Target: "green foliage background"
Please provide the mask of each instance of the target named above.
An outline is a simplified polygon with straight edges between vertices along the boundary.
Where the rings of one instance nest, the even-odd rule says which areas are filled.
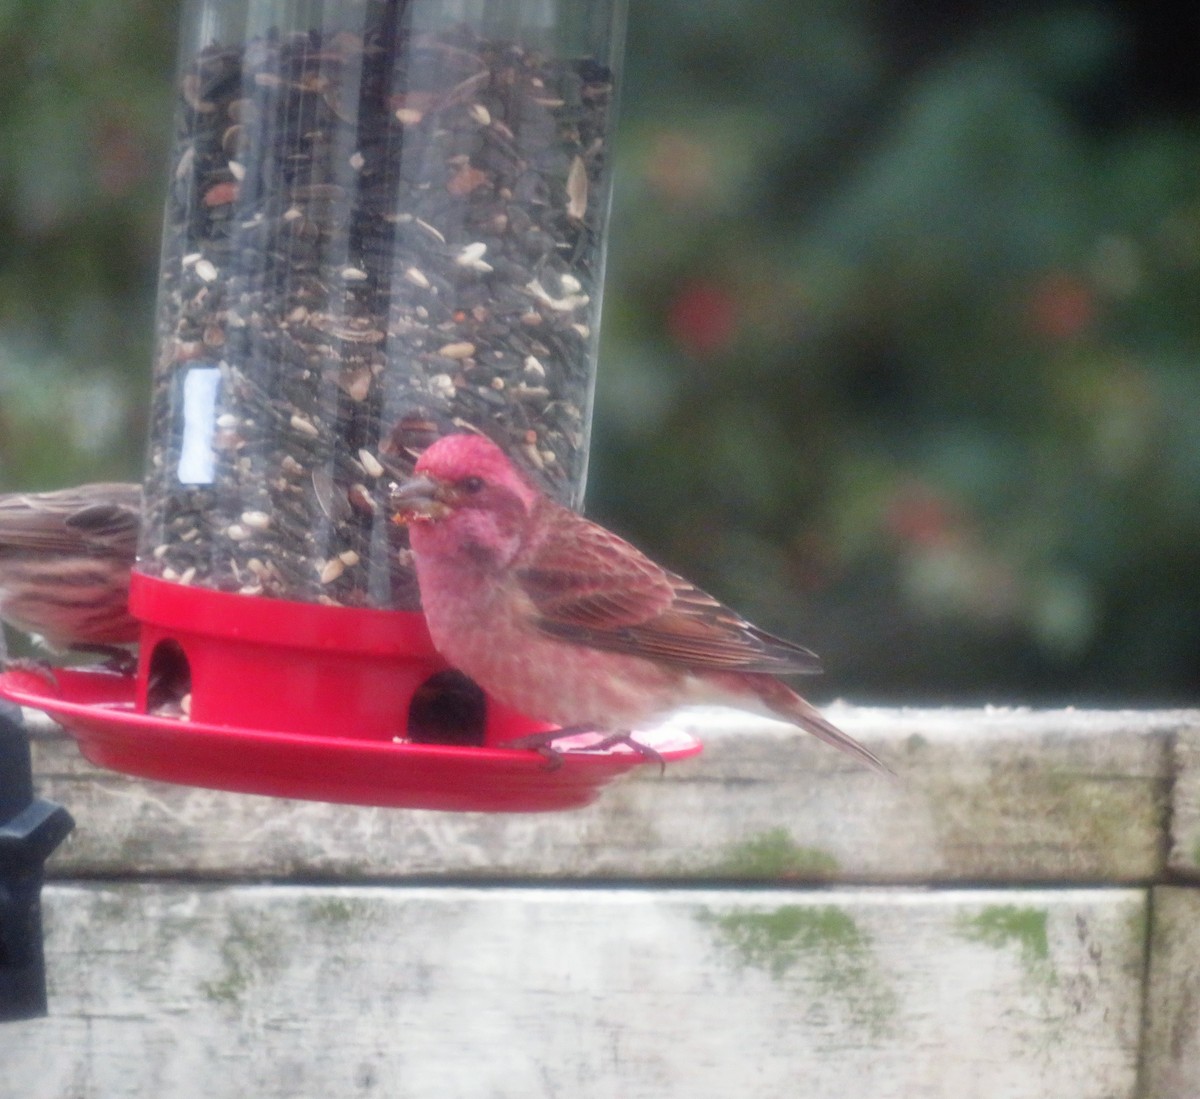
[[[813,645],[831,670],[816,694],[881,699],[1194,703],[1200,684],[1200,299],[1200,16],[1158,3],[814,3],[809,0],[632,0],[588,509],[764,625]],[[0,487],[47,487],[86,479],[140,476],[155,274],[178,7],[167,0],[0,0],[0,465]]]

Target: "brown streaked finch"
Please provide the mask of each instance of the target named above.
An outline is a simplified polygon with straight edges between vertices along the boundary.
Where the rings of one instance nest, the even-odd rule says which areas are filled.
[[[626,737],[633,730],[676,709],[697,704],[725,705],[755,711],[792,723],[877,770],[889,771],[875,755],[830,723],[777,676],[820,671],[819,661],[809,650],[764,632],[684,579],[664,569],[623,539],[547,497],[523,476],[494,442],[477,435],[451,434],[430,445],[416,462],[412,477],[391,491],[393,521],[407,525],[423,609],[434,645],[443,657],[498,701],[530,717],[576,731],[585,728]]]
[[[33,636],[51,649],[97,651],[110,654],[138,640],[139,626],[128,610],[130,575],[135,561],[141,510],[141,487],[133,483],[94,483],[57,491],[0,495],[0,619]]]

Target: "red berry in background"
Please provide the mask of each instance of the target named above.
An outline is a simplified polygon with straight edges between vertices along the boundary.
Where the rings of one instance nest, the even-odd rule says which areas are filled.
[[[1077,337],[1089,328],[1095,320],[1096,304],[1094,291],[1080,277],[1064,272],[1057,272],[1045,276],[1036,284],[1028,303],[1029,324],[1037,335],[1057,341],[1065,341]]]
[[[667,332],[675,343],[688,353],[697,357],[708,357],[728,349],[735,336],[738,322],[738,310],[732,295],[726,288],[708,281],[695,281],[684,284],[669,305],[666,321]]]

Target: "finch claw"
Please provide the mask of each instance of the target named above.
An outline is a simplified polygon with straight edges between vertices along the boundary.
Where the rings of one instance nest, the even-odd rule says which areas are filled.
[[[136,654],[125,652],[114,653],[101,663],[101,668],[123,676],[131,676],[137,673],[138,665],[138,658]]]
[[[138,656],[125,647],[117,645],[94,644],[96,645],[82,644],[70,647],[70,652],[101,656],[106,658],[98,664],[102,669],[127,676],[135,673],[138,666]]]
[[[556,770],[562,766],[563,753],[553,747],[553,741],[591,730],[582,727],[569,727],[547,732],[528,734],[505,742],[505,747],[536,751],[547,760],[547,770]],[[659,764],[660,777],[665,774],[666,762],[663,756],[650,746],[640,743],[629,731],[621,731],[604,736],[599,742],[581,750],[588,752],[603,752],[619,744],[624,744],[649,761]]]
[[[660,778],[665,775],[666,761],[662,755],[653,748],[640,742],[628,731],[610,734],[590,750],[605,750],[617,744],[623,744],[631,748],[646,759],[659,764]]]
[[[534,750],[546,760],[546,771],[557,771],[562,765],[563,753],[553,747],[553,740],[570,734],[572,730],[555,730],[548,732],[529,734],[504,742],[504,747],[520,750]]]
[[[31,657],[12,657],[0,662],[0,671],[19,671],[35,675],[42,680],[51,688],[58,692],[61,688],[53,667],[46,661]]]

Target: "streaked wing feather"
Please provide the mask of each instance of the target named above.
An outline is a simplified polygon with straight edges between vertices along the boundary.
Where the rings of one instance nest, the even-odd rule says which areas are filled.
[[[140,489],[139,485],[114,483],[81,486],[77,488],[45,493],[17,493],[0,496],[0,554],[7,550],[59,553],[63,552],[128,555],[135,553],[140,517]]]
[[[517,579],[535,608],[537,626],[545,633],[568,642],[636,656],[683,668],[782,674],[820,672],[820,661],[808,650],[762,631],[686,580],[660,568],[633,546],[596,524],[552,504],[560,513],[546,527],[550,532],[516,571]]]
[[[541,615],[552,621],[588,629],[609,630],[637,624],[670,608],[674,597],[673,587],[664,571],[617,535],[561,506],[541,500],[537,506],[551,513],[534,526],[546,533],[516,570],[519,582]]]
[[[139,528],[140,514],[137,509],[114,503],[90,505],[68,516],[64,523],[67,528],[79,532],[86,537],[107,540],[136,537]]]

